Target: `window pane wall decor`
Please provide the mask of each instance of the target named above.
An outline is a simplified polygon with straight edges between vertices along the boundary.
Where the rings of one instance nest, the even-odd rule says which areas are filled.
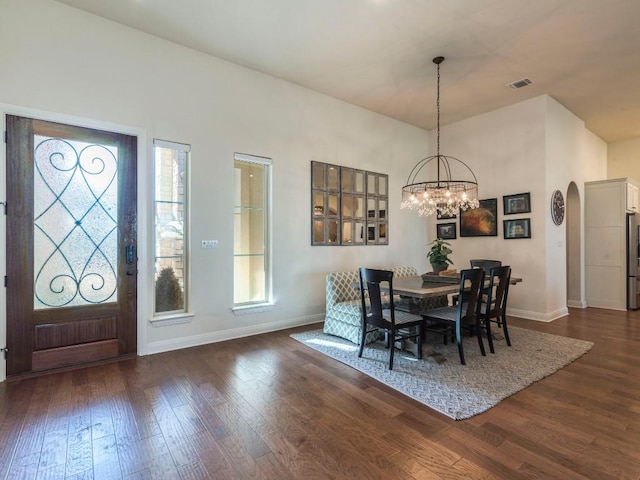
[[[311,168],[312,199],[311,204],[312,228],[311,237],[312,245],[373,245],[388,244],[388,175],[325,163],[312,161]]]

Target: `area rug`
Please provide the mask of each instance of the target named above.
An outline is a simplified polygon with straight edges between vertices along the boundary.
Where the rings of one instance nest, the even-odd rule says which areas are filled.
[[[589,351],[594,343],[510,326],[509,331],[512,347],[507,346],[503,338],[494,341],[496,354],[490,354],[485,338],[486,358],[480,354],[476,337],[465,337],[464,344],[466,365],[461,365],[456,344],[443,345],[441,336],[430,340],[425,346],[425,354],[432,350],[435,356],[424,356],[420,361],[410,352],[396,350],[393,371],[388,370],[389,353],[382,342],[375,342],[366,346],[361,359],[357,357],[358,346],[346,340],[325,334],[320,330],[292,334],[291,337],[320,352],[370,376],[398,391],[456,420],[466,419],[486,411],[508,397],[565,366]]]

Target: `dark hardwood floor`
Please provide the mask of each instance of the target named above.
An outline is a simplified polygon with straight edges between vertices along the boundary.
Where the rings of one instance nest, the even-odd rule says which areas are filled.
[[[510,324],[596,342],[592,350],[577,361],[471,419],[456,422],[289,338],[290,330],[145,357],[110,364],[0,384],[0,479],[314,479],[640,479],[640,313],[588,309],[571,311],[569,316],[547,324],[510,318]]]

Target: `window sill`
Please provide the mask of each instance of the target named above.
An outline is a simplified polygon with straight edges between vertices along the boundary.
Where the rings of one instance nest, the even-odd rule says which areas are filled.
[[[177,314],[162,316],[155,317],[149,320],[149,321],[153,327],[161,327],[189,323],[193,320],[195,314],[191,313],[180,313]]]
[[[241,306],[231,308],[232,311],[236,316],[267,312],[272,311],[278,306],[274,303],[262,303],[260,304]]]

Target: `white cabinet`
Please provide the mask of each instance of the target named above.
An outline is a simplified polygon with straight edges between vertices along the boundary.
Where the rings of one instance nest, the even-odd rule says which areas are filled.
[[[626,210],[630,212],[638,212],[638,187],[630,182],[626,182]]]
[[[638,212],[638,183],[631,179],[622,178],[585,183],[585,293],[587,306],[622,310],[626,310],[626,299],[627,283],[626,260],[627,236],[626,229],[627,221],[626,212]]]

